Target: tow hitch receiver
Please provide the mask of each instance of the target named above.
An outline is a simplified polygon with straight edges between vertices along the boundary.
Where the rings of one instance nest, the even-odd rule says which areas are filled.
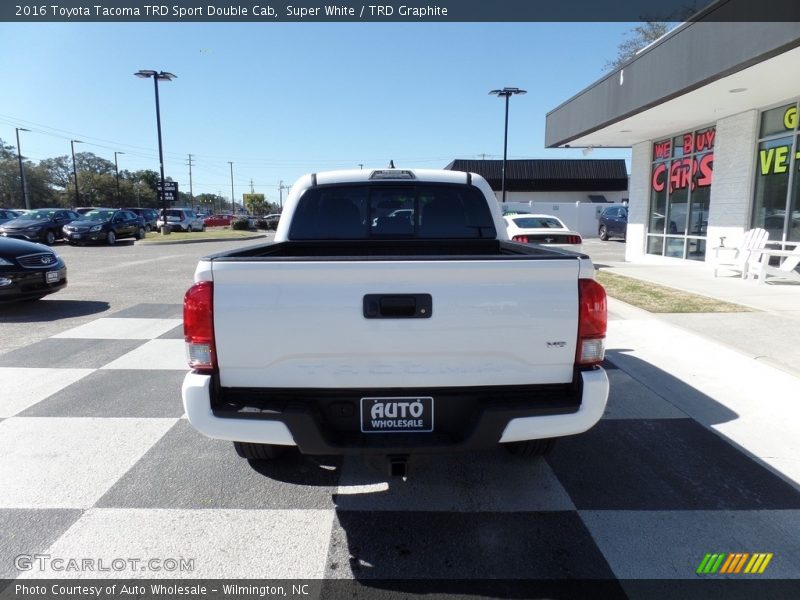
[[[405,480],[408,476],[408,455],[388,455],[389,471],[389,475],[392,477],[400,477]]]

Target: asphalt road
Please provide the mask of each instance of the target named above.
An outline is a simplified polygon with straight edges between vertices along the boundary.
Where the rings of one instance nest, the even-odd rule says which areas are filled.
[[[225,250],[257,244],[259,240],[171,244],[154,244],[136,243],[131,240],[119,240],[116,245],[71,246],[59,241],[52,248],[65,260],[68,270],[68,284],[66,288],[39,301],[0,305],[0,321],[3,335],[0,335],[0,355],[15,348],[25,346],[81,324],[140,303],[181,304],[185,292],[192,283],[194,270],[200,257]]]

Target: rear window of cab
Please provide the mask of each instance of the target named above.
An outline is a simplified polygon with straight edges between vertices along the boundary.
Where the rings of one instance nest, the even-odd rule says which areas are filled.
[[[381,184],[371,183],[363,184],[318,186],[307,190],[300,199],[293,215],[288,238],[294,240],[366,239],[396,238],[443,239],[497,238],[492,215],[482,192],[473,186],[446,184],[401,184],[396,182]]]

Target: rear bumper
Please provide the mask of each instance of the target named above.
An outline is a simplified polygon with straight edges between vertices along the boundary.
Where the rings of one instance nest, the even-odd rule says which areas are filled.
[[[405,454],[462,451],[492,446],[499,443],[558,437],[580,433],[589,429],[600,420],[605,409],[608,393],[608,379],[602,367],[577,373],[575,383],[565,386],[538,386],[502,388],[445,388],[423,392],[416,390],[233,390],[220,388],[212,376],[188,373],[182,387],[183,403],[190,423],[203,434],[214,439],[280,445],[296,445],[305,454]],[[358,415],[343,407],[359,396],[390,395],[416,396],[423,393],[436,399],[437,431],[430,433],[360,433]]]

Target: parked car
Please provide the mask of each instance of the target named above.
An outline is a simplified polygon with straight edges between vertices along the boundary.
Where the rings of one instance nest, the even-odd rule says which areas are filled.
[[[623,206],[609,206],[600,213],[600,223],[597,229],[597,234],[601,240],[606,240],[613,237],[621,237],[624,241],[628,228],[628,209]]]
[[[513,241],[524,243],[546,244],[580,252],[582,245],[582,238],[580,234],[567,228],[562,221],[556,217],[551,215],[520,213],[506,213],[504,219],[506,223],[508,236]]]
[[[266,223],[266,228],[269,230],[277,230],[281,215],[279,214],[270,214],[263,218]]]
[[[0,236],[42,242],[51,245],[58,239],[63,238],[62,229],[64,225],[77,219],[81,216],[74,211],[56,208],[44,208],[30,211],[18,218],[7,222],[0,225]]]
[[[117,239],[127,237],[132,237],[138,240],[144,238],[146,234],[145,226],[143,218],[129,211],[120,209],[96,209],[86,213],[78,220],[63,227],[64,236],[68,243],[72,245],[84,243],[104,241],[110,245],[115,244]]]
[[[206,217],[204,220],[204,224],[209,227],[220,226],[229,226],[237,218],[233,215],[227,214],[216,214]]]
[[[63,260],[50,248],[44,245],[16,239],[0,238],[0,301],[36,300],[64,288],[67,284],[67,269]]]
[[[396,209],[384,215],[372,218],[372,227],[379,231],[387,229],[387,224],[394,224],[388,226],[388,230],[393,227],[399,227],[408,228],[413,227],[414,215],[414,208],[405,208],[403,209]]]
[[[104,209],[109,210],[113,210],[109,207],[97,206],[89,206],[87,207],[78,207],[73,210],[79,214],[79,215],[83,215],[93,210]]]
[[[195,231],[205,231],[206,225],[204,221],[195,214],[193,210],[187,209],[166,209],[167,219],[167,224],[171,231],[184,231],[188,232]],[[157,226],[159,229],[163,224],[163,215],[159,215]]]
[[[158,229],[158,211],[152,208],[127,207],[123,209],[142,217],[144,220],[146,233]]]
[[[0,224],[19,218],[20,214],[10,209],[0,209]]]

